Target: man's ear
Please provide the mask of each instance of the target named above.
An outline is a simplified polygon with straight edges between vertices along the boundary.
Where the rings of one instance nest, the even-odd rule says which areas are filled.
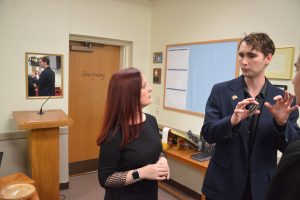
[[[265,62],[266,66],[269,65],[272,59],[273,56],[270,52],[265,58]]]

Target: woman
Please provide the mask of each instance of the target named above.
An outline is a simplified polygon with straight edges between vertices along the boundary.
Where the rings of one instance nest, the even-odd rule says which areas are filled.
[[[300,140],[297,140],[288,146],[283,154],[277,167],[277,170],[272,179],[267,197],[267,200],[280,200],[284,199],[289,200],[300,200]],[[300,104],[300,71],[299,73],[300,67],[300,54],[296,63],[295,64],[296,73],[293,80],[295,96],[296,95],[298,107]]]
[[[170,175],[167,160],[162,154],[162,149],[157,122],[153,116],[142,112],[142,108],[152,103],[151,96],[152,89],[147,83],[144,76],[136,68],[127,68],[116,73],[111,77],[108,89],[106,104],[106,110],[104,114],[104,122],[102,130],[96,144],[100,145],[99,164],[98,176],[101,186],[105,188],[105,200],[138,200],[143,199],[156,200],[158,193],[157,181],[168,179]]]

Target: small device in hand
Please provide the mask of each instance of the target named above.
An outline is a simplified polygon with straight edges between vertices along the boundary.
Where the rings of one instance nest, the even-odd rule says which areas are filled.
[[[249,107],[249,110],[250,118],[254,113],[259,107],[259,104],[251,104]]]

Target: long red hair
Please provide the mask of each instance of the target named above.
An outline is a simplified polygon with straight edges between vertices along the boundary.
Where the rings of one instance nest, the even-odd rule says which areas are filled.
[[[107,95],[106,104],[103,123],[102,129],[97,140],[97,144],[100,145],[104,142],[112,138],[117,131],[121,129],[123,138],[121,143],[121,147],[127,144],[134,139],[138,137],[140,128],[139,125],[133,125],[142,121],[142,112],[140,100],[142,84],[142,79],[141,72],[137,69],[131,67],[121,70],[118,72],[113,74],[110,80]]]

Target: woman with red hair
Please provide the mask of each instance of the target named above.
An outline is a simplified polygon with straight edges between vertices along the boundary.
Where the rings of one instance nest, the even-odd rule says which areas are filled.
[[[166,159],[163,155],[158,126],[155,117],[142,112],[142,108],[148,105],[152,102],[151,97],[152,90],[139,70],[132,68],[126,68],[112,75],[108,89],[103,125],[97,143],[100,147],[98,176],[101,186],[105,188],[105,200],[137,200],[144,199],[154,200],[158,199],[158,181],[169,179],[169,167]]]

